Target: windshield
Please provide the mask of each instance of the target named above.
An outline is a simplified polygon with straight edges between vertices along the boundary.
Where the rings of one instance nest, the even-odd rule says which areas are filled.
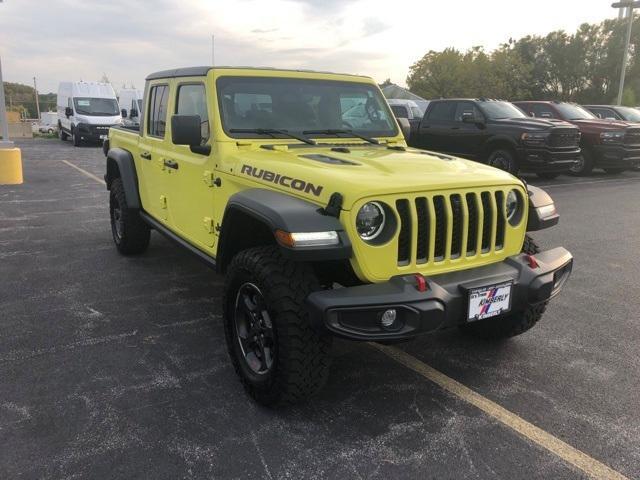
[[[362,135],[370,136],[393,136],[397,134],[396,126],[385,100],[374,86],[364,83],[284,78],[254,77],[220,77],[217,82],[219,101],[221,108],[223,128],[227,134],[235,138],[251,138],[274,135],[263,133],[246,131],[258,129],[276,129],[301,134],[306,131],[352,130]],[[345,136],[334,132],[328,132],[311,135],[338,137]]]
[[[120,114],[116,100],[109,98],[74,98],[75,111],[79,114],[98,116],[115,116]]]
[[[477,103],[487,118],[494,120],[499,119],[522,118],[527,116],[522,111],[511,103],[500,101],[491,101],[487,102],[479,102]]]
[[[565,120],[573,120],[592,119],[597,118],[596,116],[581,106],[569,103],[559,103],[555,105],[557,109]]]
[[[617,107],[618,112],[625,120],[633,122],[640,122],[640,110],[628,107]]]

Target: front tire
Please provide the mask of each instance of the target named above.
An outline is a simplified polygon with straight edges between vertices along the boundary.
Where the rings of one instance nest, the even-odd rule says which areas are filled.
[[[478,338],[493,340],[508,338],[522,334],[532,328],[542,317],[546,309],[547,302],[528,307],[523,311],[514,313],[502,317],[494,318],[490,318],[462,325],[461,328],[464,332]],[[522,253],[533,255],[540,252],[540,248],[534,240],[526,235],[522,249]]]
[[[67,133],[63,130],[61,125],[59,123],[58,129],[59,135],[59,139],[62,141],[66,141],[68,137]]]
[[[75,147],[80,147],[81,145],[81,137],[77,132],[77,128],[72,128],[71,135],[72,142]]]
[[[150,227],[142,220],[137,212],[128,208],[125,194],[121,179],[117,178],[111,183],[110,194],[110,216],[112,235],[115,245],[120,253],[126,255],[139,254],[144,252],[148,248],[150,237]]]
[[[582,154],[576,164],[570,168],[569,173],[575,176],[585,176],[589,175],[592,171],[594,167],[594,162],[592,153],[587,149],[582,149]]]
[[[224,301],[224,325],[228,351],[235,369],[247,393],[260,404],[271,406],[289,405],[303,400],[314,394],[324,385],[329,373],[331,337],[312,328],[303,304],[308,294],[320,287],[311,266],[283,258],[277,247],[258,247],[243,251],[235,256],[228,269]]]
[[[496,168],[506,171],[515,176],[518,172],[519,168],[513,152],[507,149],[502,148],[492,151],[487,158],[487,164]]]

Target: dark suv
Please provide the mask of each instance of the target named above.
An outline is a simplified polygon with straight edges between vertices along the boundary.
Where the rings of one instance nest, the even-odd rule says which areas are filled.
[[[567,173],[580,159],[580,132],[576,127],[563,121],[550,119],[546,120],[530,118],[512,104],[505,101],[482,99],[448,99],[431,101],[417,132],[410,139],[411,145],[419,148],[447,153],[489,164],[515,174],[521,171],[536,172],[541,178],[553,178],[562,173]]]
[[[572,173],[576,175],[587,175],[595,168],[602,168],[608,173],[613,174],[620,173],[625,170],[635,168],[640,162],[640,126],[617,120],[600,119],[582,106],[573,103],[552,101],[528,101],[513,103],[532,116],[545,119],[559,119],[567,121],[577,126],[582,134],[581,148],[583,152],[582,161],[572,168]]]

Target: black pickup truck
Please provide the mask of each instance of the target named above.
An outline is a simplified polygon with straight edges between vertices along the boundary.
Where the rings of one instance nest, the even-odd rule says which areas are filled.
[[[521,171],[534,172],[542,178],[553,178],[563,173],[567,173],[581,158],[580,142],[581,135],[579,129],[569,123],[560,120],[530,118],[521,110],[509,102],[489,99],[444,99],[431,102],[416,132],[412,136],[410,140],[411,146],[423,149],[441,152],[482,162],[516,174]]]

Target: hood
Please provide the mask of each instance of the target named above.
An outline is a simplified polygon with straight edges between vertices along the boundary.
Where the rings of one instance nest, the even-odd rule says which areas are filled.
[[[623,130],[630,125],[633,125],[630,123],[617,120],[595,119],[583,119],[579,120],[573,120],[570,122],[582,128],[605,131],[614,130]]]
[[[522,185],[521,181],[506,172],[475,162],[437,153],[408,148],[404,151],[391,149],[384,146],[351,146],[339,152],[329,147],[317,147],[297,146],[293,148],[280,147],[276,150],[257,148],[240,151],[235,155],[233,172],[240,177],[247,178],[257,183],[324,204],[335,191],[343,195],[343,208],[347,210],[359,199],[389,194],[452,190],[497,185]]]
[[[522,118],[502,119],[493,120],[490,122],[497,124],[508,126],[514,126],[536,130],[545,130],[556,127],[573,127],[570,123],[557,119],[547,119],[527,117]]]

